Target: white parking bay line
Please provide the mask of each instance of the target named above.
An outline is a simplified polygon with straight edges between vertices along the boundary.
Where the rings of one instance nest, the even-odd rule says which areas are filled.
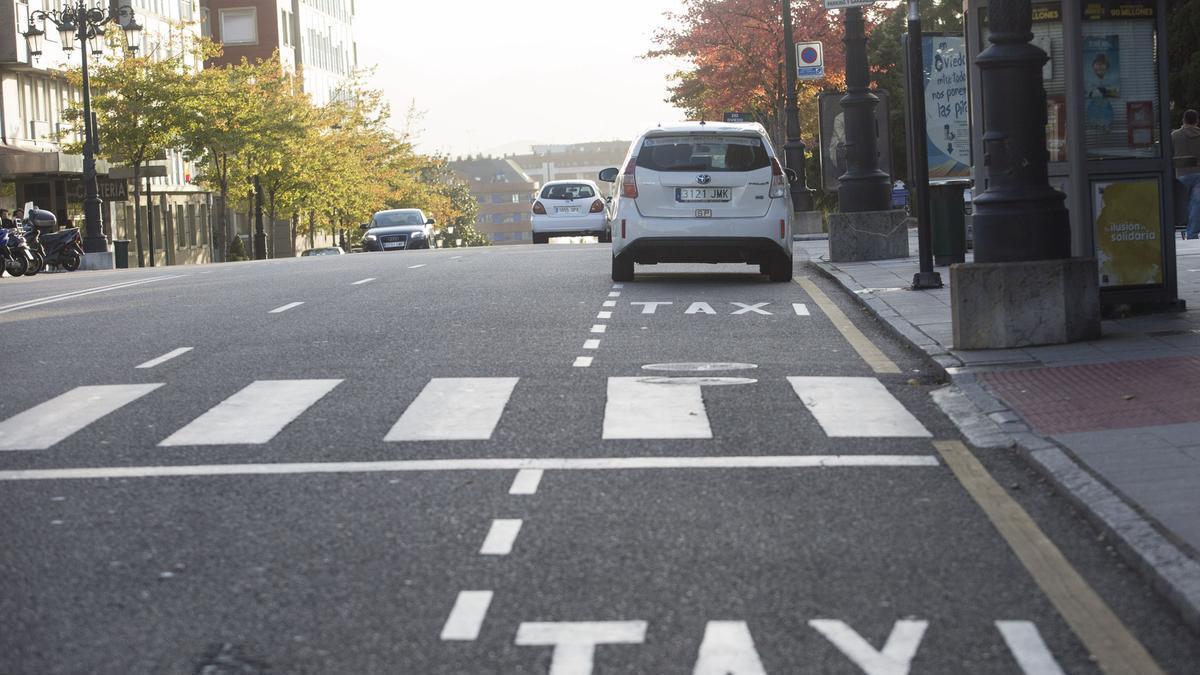
[[[352,285],[361,285],[372,282],[377,278],[366,278],[352,283]]]
[[[603,302],[602,306],[608,308],[612,308],[616,307],[617,303],[616,301],[612,300],[608,300]]]
[[[939,460],[931,455],[783,455],[779,456],[732,456],[724,457],[702,456],[579,458],[495,458],[341,462],[191,465],[8,470],[0,471],[0,481],[99,479],[103,478],[142,478],[208,476],[291,475],[465,471],[562,470],[654,470],[786,469],[852,467],[938,467]]]
[[[0,451],[25,450],[40,450],[48,448],[63,440],[99,419],[148,394],[163,385],[158,383],[128,385],[80,386],[14,416],[0,423]]]
[[[623,289],[625,285],[621,283],[617,283],[612,285],[613,290],[614,289]]]
[[[701,385],[649,383],[638,377],[610,377],[608,381],[608,394],[603,425],[603,439],[712,439],[712,433],[702,396]]]
[[[493,597],[493,591],[487,590],[464,590],[459,593],[455,603],[443,627],[440,637],[445,641],[472,641],[477,639]]]
[[[1002,636],[1022,671],[1027,675],[1064,675],[1064,671],[1054,658],[1041,636],[1035,624],[1028,621],[996,621],[995,623]]]
[[[590,339],[585,341],[583,345],[583,349],[588,350],[598,350],[602,340],[596,339]]]
[[[793,303],[793,307],[795,312],[797,316],[810,316],[810,311],[805,303]]]
[[[468,440],[486,440],[490,438],[519,379],[514,377],[495,377],[491,378],[435,378],[429,381],[422,391],[408,407],[386,436],[385,441]]]
[[[606,332],[606,325],[602,324],[596,324],[591,327],[590,332],[598,334]]]
[[[209,410],[158,444],[164,447],[199,445],[266,444],[285,427],[340,383],[340,379],[266,380],[255,381]]]
[[[425,264],[416,264],[418,265],[413,265],[408,267],[408,269],[416,269],[421,268],[425,266]]]
[[[647,625],[646,621],[600,621],[596,622],[524,622],[519,625],[514,644],[521,646],[552,646],[553,650],[548,675],[590,675],[593,671],[596,646],[620,644],[640,644],[644,642]]]
[[[543,469],[523,469],[518,471],[510,487],[509,495],[531,495],[536,493],[544,473]]]
[[[870,377],[787,377],[806,408],[811,412],[829,437],[907,437],[930,438],[932,434],[877,379]]]
[[[591,366],[593,362],[593,357],[587,356],[581,356],[577,357],[573,364],[574,367],[586,368]]]
[[[608,293],[608,297],[612,298],[616,298],[621,296],[621,294],[622,293],[615,291]]]
[[[610,311],[600,311],[596,318],[599,319],[611,319],[613,313]]]
[[[511,553],[514,543],[522,525],[522,519],[495,519],[492,523],[488,533],[479,551],[480,555],[507,555]]]
[[[138,369],[147,369],[152,368],[166,362],[190,351],[192,351],[193,347],[181,347],[173,350],[163,355],[145,362],[135,367]]]
[[[305,303],[301,301],[302,302],[293,302],[279,307],[274,309],[269,312],[271,314],[276,314],[285,312],[291,309],[299,306]]]

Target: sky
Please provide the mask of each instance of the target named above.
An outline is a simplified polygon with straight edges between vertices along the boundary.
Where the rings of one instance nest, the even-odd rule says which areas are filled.
[[[668,77],[681,63],[637,58],[651,47],[652,32],[665,24],[664,11],[681,9],[681,0],[358,0],[355,29],[360,67],[376,68],[369,85],[384,91],[393,108],[393,126],[402,131],[406,112],[413,103],[422,116],[415,125],[417,150],[454,156],[482,153],[526,152],[532,143],[565,143],[632,139],[643,127],[682,119],[682,113],[666,102]]]

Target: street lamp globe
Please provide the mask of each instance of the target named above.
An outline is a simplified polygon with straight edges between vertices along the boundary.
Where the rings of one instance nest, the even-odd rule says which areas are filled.
[[[104,55],[105,49],[105,41],[103,29],[97,28],[94,35],[90,39],[90,50],[92,55],[98,58]]]
[[[122,26],[126,37],[127,48],[130,53],[136,53],[138,50],[138,45],[139,37],[143,28],[138,23],[130,8],[128,19]]]
[[[77,31],[77,27],[72,20],[67,20],[58,26],[58,30],[60,34],[60,40],[63,50],[68,51],[73,50]]]
[[[28,52],[31,57],[36,57],[42,55],[45,32],[37,27],[31,20],[27,30],[24,34],[27,42]]]

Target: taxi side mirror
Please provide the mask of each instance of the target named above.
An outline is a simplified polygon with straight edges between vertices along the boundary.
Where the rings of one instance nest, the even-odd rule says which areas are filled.
[[[603,182],[614,183],[619,173],[619,169],[612,167],[599,171],[599,179]]]

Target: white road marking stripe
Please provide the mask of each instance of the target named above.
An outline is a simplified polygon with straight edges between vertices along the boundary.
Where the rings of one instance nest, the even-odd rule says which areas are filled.
[[[291,309],[299,306],[305,303],[301,301],[302,302],[294,302],[275,308],[267,313],[276,314],[285,312]]]
[[[280,431],[340,383],[341,379],[316,379],[312,380],[260,380],[252,383],[215,406],[158,444],[164,447],[199,445],[265,444],[275,437]]]
[[[606,331],[606,325],[602,324],[596,324],[591,327],[590,332],[598,334],[605,333]]]
[[[366,278],[352,283],[352,285],[360,285],[368,283],[373,281],[377,279],[375,278]]]
[[[452,256],[451,259],[459,259],[463,257],[462,255],[455,255],[457,256]]]
[[[593,357],[587,356],[581,356],[576,358],[575,362],[573,364],[574,367],[586,368],[591,366],[593,361]]]
[[[731,315],[738,315],[752,313],[771,316],[772,313],[761,308],[772,303],[767,302],[763,302],[751,304],[736,302],[729,303],[741,308],[731,313]]]
[[[877,650],[852,628],[841,620],[809,620],[808,624],[822,634],[867,675],[908,675],[911,664],[927,627],[927,621],[897,620],[882,650]]]
[[[595,647],[605,644],[640,644],[644,642],[647,625],[646,621],[606,621],[602,622],[524,622],[519,626],[515,641],[518,646],[554,646],[548,675],[591,675],[593,666]]]
[[[612,298],[616,298],[621,296],[621,293],[617,291],[613,291],[608,294],[608,297]]]
[[[441,641],[473,641],[477,639],[493,597],[493,591],[487,590],[466,590],[460,592],[440,634]]]
[[[712,432],[704,405],[700,385],[647,383],[641,377],[610,377],[608,381],[607,398],[603,427],[603,439],[711,439]]]
[[[520,469],[515,477],[509,491],[509,495],[531,495],[536,493],[544,473],[543,469]]]
[[[14,470],[0,471],[0,481],[173,477],[205,476],[288,475],[464,471],[585,470],[778,469],[853,467],[939,467],[939,459],[930,455],[784,455],[780,456],[563,458],[498,458],[344,462],[236,464]]]
[[[1052,655],[1034,623],[1027,621],[996,621],[995,623],[1014,658],[1025,675],[1064,675],[1064,672]]]
[[[631,302],[630,305],[635,306],[642,306],[641,314],[655,314],[658,307],[662,305],[672,305],[674,302],[666,301],[653,301],[649,302]]]
[[[0,423],[0,451],[47,449],[74,434],[90,424],[159,388],[163,384],[137,384],[129,385],[80,386],[18,414]]]
[[[621,283],[617,283],[612,285],[613,290],[614,289],[623,289],[625,284]]]
[[[163,355],[145,362],[135,367],[138,369],[147,369],[152,368],[166,362],[190,351],[192,351],[193,347],[182,347],[173,350]]]
[[[829,437],[902,437],[929,438],[931,434],[877,379],[869,377],[788,377],[789,382],[805,406],[814,416]]]
[[[8,305],[0,308],[0,314],[12,313],[19,310],[67,300],[79,297],[152,283],[159,281],[180,278],[188,275],[170,275],[126,282],[65,293]]]
[[[494,519],[479,552],[482,555],[497,555],[501,556],[510,554],[523,522],[521,519]]]
[[[801,316],[810,316],[810,312],[806,304],[807,303],[793,303],[793,307],[796,315]]]
[[[596,318],[599,319],[611,319],[613,312],[611,311],[600,311]]]
[[[604,301],[602,305],[603,307],[610,308],[616,307],[617,303],[618,302],[614,301],[608,300],[610,301]]]
[[[767,675],[755,647],[753,639],[745,621],[709,621],[706,625],[704,635],[692,675]]]
[[[588,350],[595,350],[599,348],[601,341],[598,339],[590,339],[585,341],[583,345],[583,349]]]
[[[386,436],[385,441],[468,440],[486,440],[490,438],[519,379],[510,377],[488,378],[433,378],[408,407]]]
[[[408,269],[416,269],[421,268],[425,266],[425,264],[416,264],[418,265],[413,265],[408,267]]]

